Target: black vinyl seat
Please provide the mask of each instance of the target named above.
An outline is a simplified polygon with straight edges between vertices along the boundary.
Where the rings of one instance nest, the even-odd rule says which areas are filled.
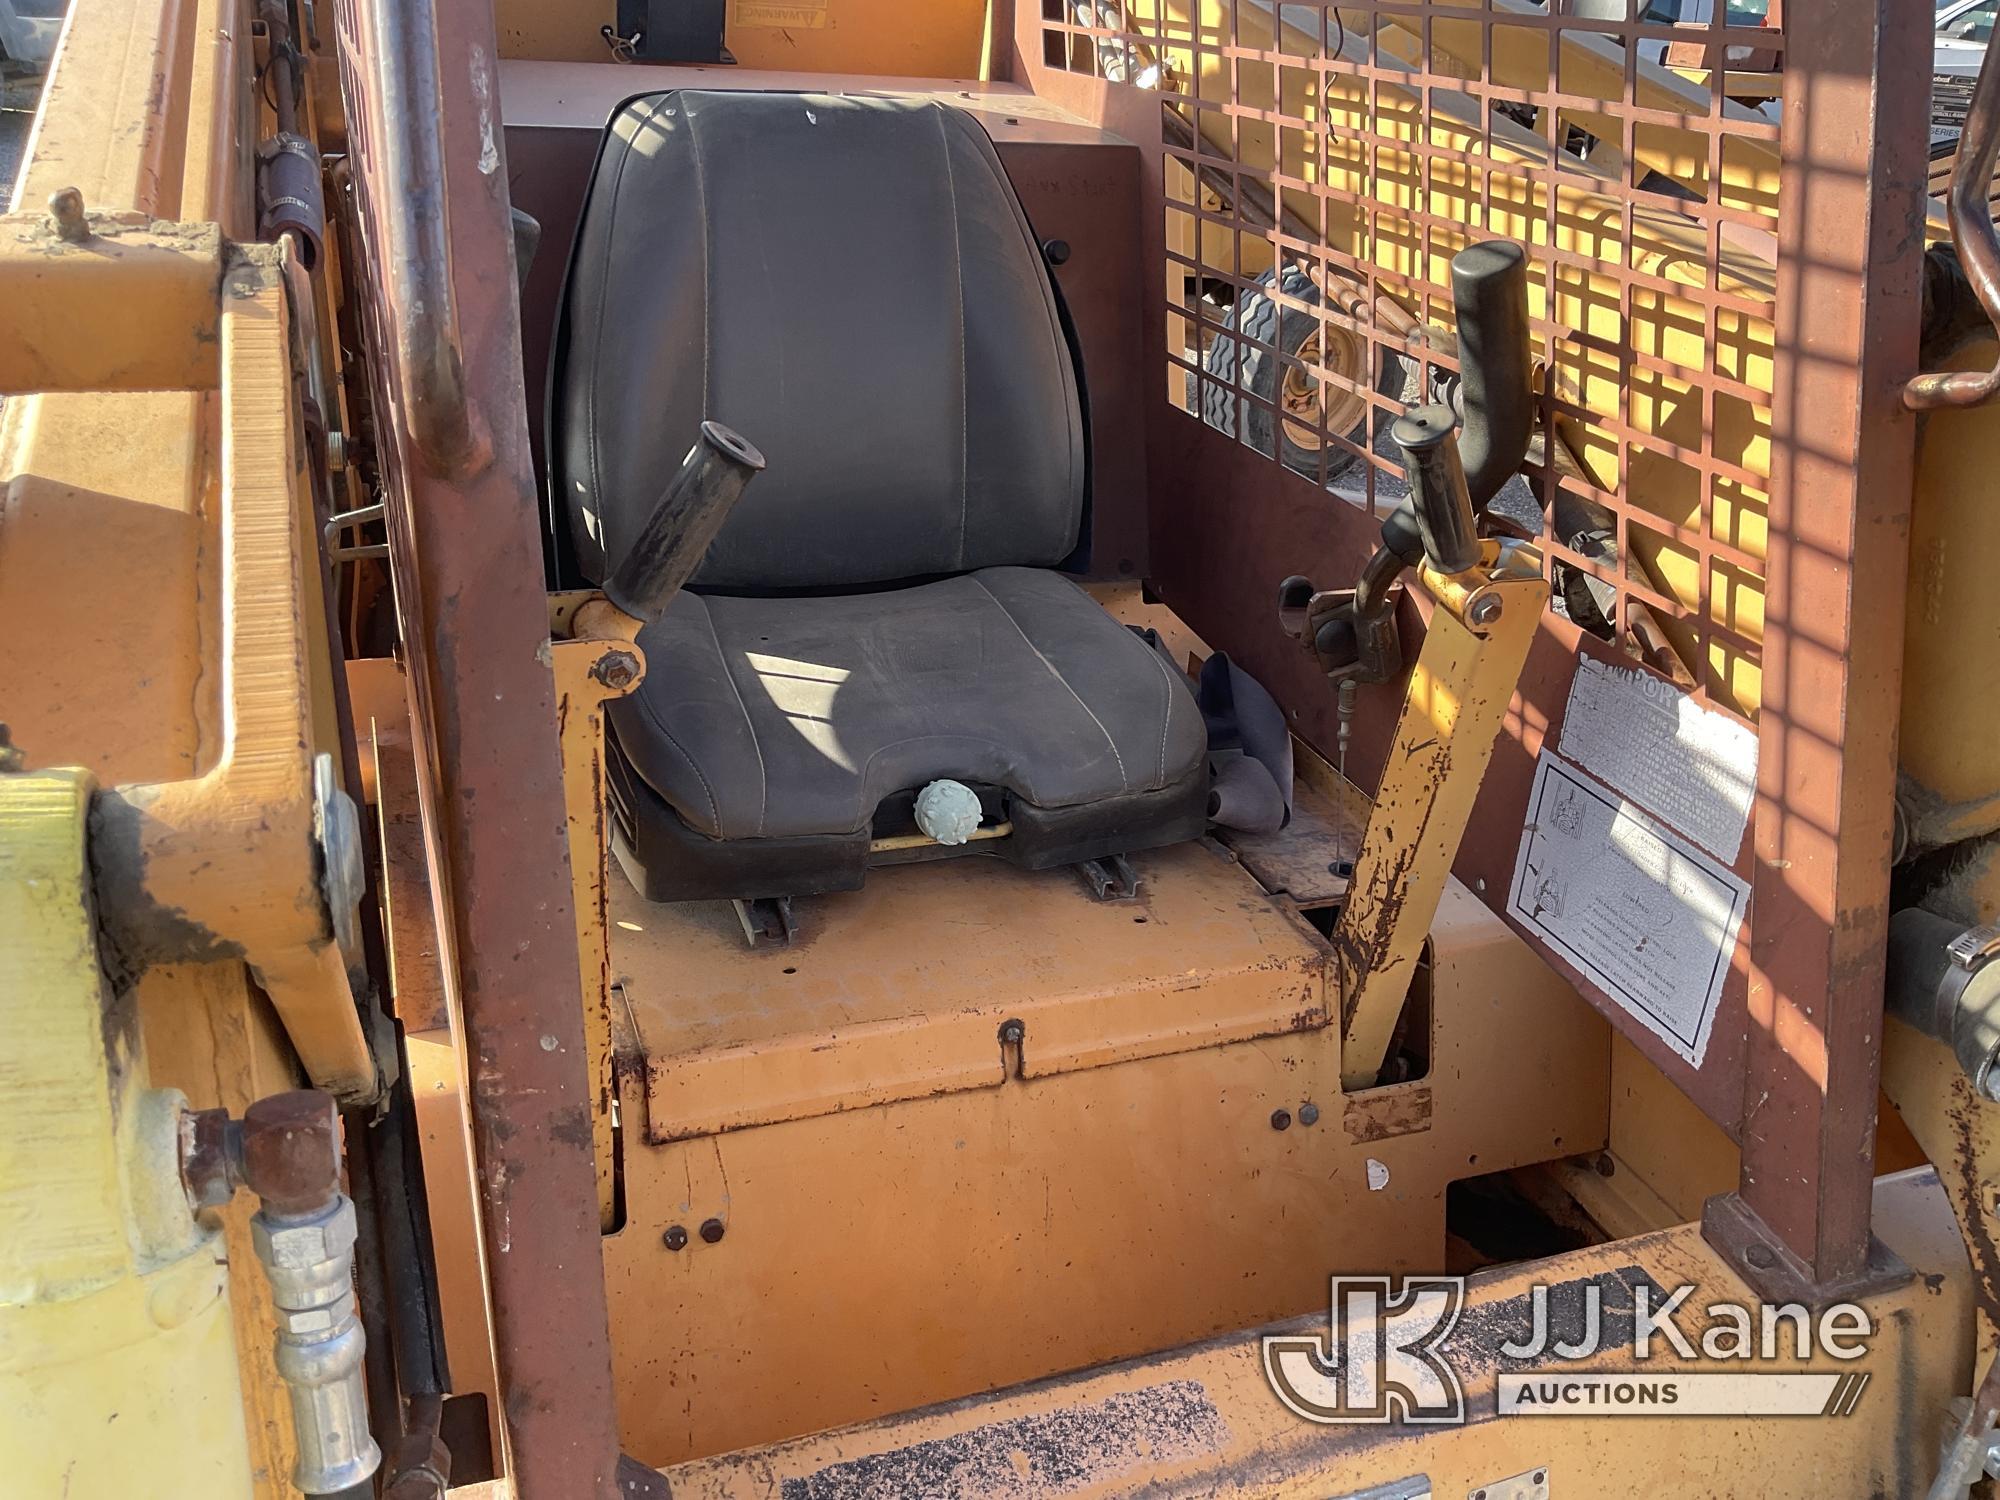
[[[932,779],[971,785],[1011,836],[964,847],[1039,867],[1172,843],[1202,832],[1208,788],[1203,721],[1184,677],[1052,568],[1075,551],[1084,508],[1086,454],[1077,378],[1045,263],[991,144],[969,115],[934,103],[812,95],[678,91],[629,101],[609,124],[573,252],[552,380],[551,474],[582,570],[598,579],[619,559],[706,417],[737,427],[769,460],[667,615],[640,635],[649,670],[639,690],[610,706],[614,846],[632,879],[653,899],[795,895],[860,885],[874,836]]]

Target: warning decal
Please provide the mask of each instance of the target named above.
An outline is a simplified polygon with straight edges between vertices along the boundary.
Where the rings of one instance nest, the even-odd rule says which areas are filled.
[[[1561,730],[1561,753],[1615,791],[1635,801],[1726,863],[1733,863],[1742,841],[1755,793],[1758,753],[1756,731],[1728,714],[1702,705],[1675,685],[1642,670],[1585,657],[1578,662]]]
[[[1733,871],[1635,806],[1544,751],[1539,760],[1509,896],[1509,912],[1692,1066],[1701,1066],[1723,985],[1749,898],[1749,888]]]

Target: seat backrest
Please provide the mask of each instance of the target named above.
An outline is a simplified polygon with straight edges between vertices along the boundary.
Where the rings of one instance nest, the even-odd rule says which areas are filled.
[[[565,497],[582,570],[598,580],[620,558],[707,417],[740,430],[769,460],[706,556],[696,586],[757,590],[867,585],[1006,564],[1054,566],[1074,549],[1082,511],[1086,462],[1076,380],[1043,257],[990,141],[968,114],[939,104],[864,97],[680,90],[628,101],[611,120],[586,201],[565,292],[552,394],[551,483]]]

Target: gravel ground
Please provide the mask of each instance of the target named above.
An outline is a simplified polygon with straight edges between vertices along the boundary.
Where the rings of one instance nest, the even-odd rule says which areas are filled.
[[[9,209],[22,152],[39,92],[39,79],[0,79],[0,213]]]
[[[0,71],[0,215],[14,205],[14,174],[20,171],[20,153],[28,141],[28,126],[34,123],[34,103],[42,92],[42,80],[38,78],[10,78]],[[6,398],[0,395],[0,406],[6,406]]]
[[[9,211],[21,157],[39,93],[40,78],[9,78],[0,73],[0,212]],[[0,398],[0,406],[4,406],[4,398]]]

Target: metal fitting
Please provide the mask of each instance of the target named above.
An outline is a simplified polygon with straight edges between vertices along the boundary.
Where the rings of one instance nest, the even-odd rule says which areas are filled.
[[[1919,1030],[1951,1047],[1964,1073],[1982,1099],[2000,1103],[2000,926],[1966,927],[1922,908],[1907,908],[1891,918],[1886,964],[1888,1010]]]
[[[260,1099],[246,1109],[240,1131],[241,1180],[258,1195],[263,1212],[279,1220],[320,1215],[338,1199],[341,1152],[340,1126],[332,1097],[317,1090],[297,1090]]]
[[[183,1116],[183,1179],[191,1193],[215,1194],[238,1181],[259,1195],[260,1211],[251,1219],[251,1244],[269,1282],[276,1318],[275,1364],[290,1393],[298,1448],[294,1484],[307,1495],[338,1494],[363,1483],[377,1470],[382,1455],[369,1429],[363,1363],[366,1342],[352,1280],[357,1224],[354,1203],[339,1191],[342,1136],[334,1099],[319,1091],[301,1089],[253,1102],[236,1128],[213,1120],[214,1111]]]
[[[350,1265],[358,1231],[353,1203],[343,1195],[333,1204],[310,1219],[284,1219],[261,1212],[251,1219],[253,1249],[271,1277],[282,1326],[297,1332],[323,1332],[333,1325],[326,1315],[329,1304],[319,1295],[324,1285],[333,1286],[332,1267]]]
[[[340,1194],[330,1206],[311,1218],[292,1218],[261,1212],[251,1220],[252,1245],[270,1283],[277,1324],[275,1366],[290,1391],[298,1451],[293,1483],[310,1495],[342,1493],[368,1480],[380,1465],[381,1451],[369,1431],[363,1368],[365,1341],[353,1285],[353,1249],[357,1234],[354,1203]]]
[[[1467,610],[1467,620],[1472,626],[1482,628],[1489,627],[1499,619],[1504,610],[1504,601],[1498,593],[1487,592],[1479,595],[1472,600]]]
[[[53,230],[66,243],[78,244],[88,240],[91,232],[87,221],[83,196],[78,188],[69,185],[50,194],[48,204]]]
[[[259,213],[259,238],[273,242],[287,234],[294,235],[304,269],[313,270],[321,255],[326,218],[322,187],[322,170],[318,150],[312,141],[296,134],[282,132],[263,141],[258,149],[257,189]]]
[[[379,1500],[441,1500],[451,1488],[451,1453],[439,1434],[443,1397],[434,1393],[418,1393],[409,1397],[405,1431],[384,1474]]]

